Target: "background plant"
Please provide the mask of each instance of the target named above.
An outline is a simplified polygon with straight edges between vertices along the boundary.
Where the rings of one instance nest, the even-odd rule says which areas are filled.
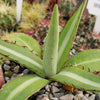
[[[65,17],[67,14],[67,16],[70,15],[68,16],[72,15],[72,14],[75,10],[77,6],[77,2],[74,0],[63,0],[59,1],[58,5],[59,3],[59,8],[62,16]]]
[[[55,5],[53,14],[51,20],[50,28],[49,29],[48,34],[45,41],[44,48],[43,56],[43,60],[42,61],[39,57],[38,52],[37,54],[38,56],[34,55],[35,54],[31,52],[22,47],[18,46],[14,44],[10,44],[3,41],[0,41],[0,53],[3,55],[7,55],[9,59],[10,58],[19,63],[20,63],[35,72],[38,75],[28,75],[20,77],[17,78],[11,81],[6,85],[2,89],[0,92],[0,99],[7,100],[16,100],[20,99],[23,100],[32,94],[36,92],[47,84],[51,82],[52,81],[56,81],[61,83],[65,85],[69,85],[75,88],[79,88],[80,89],[93,91],[98,92],[100,91],[100,77],[90,73],[96,70],[100,70],[100,50],[90,50],[82,52],[68,60],[68,59],[69,54],[71,46],[72,46],[73,38],[75,35],[82,13],[87,2],[87,0],[86,1],[82,3],[82,4],[76,12],[68,22],[65,27],[61,33],[60,37],[59,34],[59,24],[58,11],[58,7],[59,6]],[[30,47],[26,40],[30,38],[26,36],[25,34],[26,38],[24,41],[25,44],[27,44],[27,47]],[[19,39],[25,39],[22,37],[22,34],[20,34],[19,37]],[[81,69],[85,66],[85,70]],[[91,69],[89,73],[87,69]],[[68,61],[66,63],[66,58]],[[33,42],[32,42],[33,44],[35,43]]]
[[[20,24],[18,28],[18,31],[24,31],[24,32],[31,29],[32,30],[36,28],[36,26],[41,20],[42,19],[45,17],[46,13],[46,6],[42,4],[44,3],[36,3],[30,4],[26,2],[23,2],[22,12],[22,16]]]
[[[16,17],[15,10],[16,12],[15,8],[16,9],[13,5],[13,10],[12,7],[8,5],[3,2],[1,3],[0,4],[0,30],[3,31],[9,31],[13,30],[16,23],[15,24],[16,20],[16,18],[15,15]]]
[[[9,31],[7,32],[15,31],[22,32],[33,31],[36,27],[36,26],[41,20],[42,19],[45,17],[46,13],[46,5],[42,3],[38,3],[30,4],[25,1],[23,3],[22,14],[20,23],[17,25],[16,22],[16,8],[15,3],[12,2],[12,3],[10,6],[8,2],[7,4],[5,0],[5,3],[4,1],[0,1],[1,2],[0,5],[0,10],[1,8],[0,13],[0,27],[1,33],[4,31]]]

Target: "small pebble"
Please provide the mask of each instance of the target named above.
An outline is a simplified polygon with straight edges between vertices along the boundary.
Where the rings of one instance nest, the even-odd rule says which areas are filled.
[[[62,89],[64,88],[59,88],[60,91],[58,92],[66,94],[66,90]]]
[[[84,96],[82,91],[78,91],[78,94],[76,96],[79,100]]]
[[[17,65],[14,69],[14,72],[17,73],[19,72],[19,68],[21,68]]]
[[[79,34],[78,36],[76,36],[77,39],[81,39],[80,38]]]
[[[49,92],[44,92],[46,93],[44,94],[48,96],[49,94]],[[53,97],[51,93],[50,95],[52,97]]]
[[[10,70],[10,66],[5,64],[4,65],[3,67],[5,71],[9,71]]]
[[[85,95],[88,99],[89,95],[89,94],[85,94]]]
[[[54,98],[53,94],[51,93],[47,95],[51,97],[49,98]]]
[[[73,100],[79,100],[75,95]]]
[[[45,94],[41,94],[43,95],[38,95],[36,99],[37,100],[43,100],[44,98],[44,100],[48,98],[49,97]]]
[[[74,49],[72,49],[71,51],[73,54],[77,54],[75,52],[77,51]]]
[[[41,100],[50,100],[46,97],[45,97]]]
[[[64,95],[64,93],[53,93],[54,97],[60,98],[60,97]]]
[[[91,95],[93,94],[93,93],[89,91],[86,92]]]
[[[87,100],[89,99],[85,96],[84,96],[79,100]]]
[[[51,87],[50,85],[46,85],[45,89],[49,92]]]
[[[11,79],[9,77],[5,77],[5,80],[8,81]]]
[[[39,91],[40,96],[41,95],[45,93],[45,89],[41,89],[43,90]]]
[[[74,98],[75,97],[71,94],[67,94],[67,95],[60,97],[60,100],[73,100]]]
[[[90,100],[95,100],[95,94],[94,94],[90,96],[89,99]]]
[[[29,73],[29,69],[25,69],[22,73],[25,75]]]
[[[52,89],[52,93],[54,93],[59,92],[59,89],[57,87],[53,86],[52,85],[51,91]]]
[[[15,73],[11,76],[14,78],[18,77],[17,76],[17,74]]]
[[[51,100],[59,100],[59,99],[55,97],[56,98],[51,98]]]
[[[23,76],[25,74],[22,73],[20,74],[17,75],[19,76]]]
[[[44,97],[44,95],[40,95],[36,97],[38,98],[35,100],[42,100]]]
[[[58,83],[59,82],[54,82],[54,86],[58,87],[62,87],[62,84]]]

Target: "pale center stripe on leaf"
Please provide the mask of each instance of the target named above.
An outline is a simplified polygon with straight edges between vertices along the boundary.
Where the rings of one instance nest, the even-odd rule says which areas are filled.
[[[17,39],[21,41],[30,49],[32,49],[29,45],[20,38],[18,37],[16,37]]]
[[[0,49],[7,52],[20,58],[25,60],[26,61],[31,63],[32,64],[33,64],[42,69],[42,66],[41,65],[30,58],[15,51],[10,49],[11,48],[7,48],[1,45],[0,44]]]
[[[31,79],[30,79],[27,81],[23,83],[17,87],[13,90],[11,92],[7,98],[6,100],[12,100],[16,95],[22,91],[24,91],[25,87],[26,88],[34,82],[42,78],[35,77]]]
[[[100,83],[98,83],[83,77],[78,75],[74,73],[68,72],[62,71],[64,72],[59,73],[59,75],[62,75],[67,76],[82,83],[93,86],[94,87],[99,87],[100,89]]]
[[[94,60],[84,61],[82,62],[77,64],[75,61],[75,64],[72,66],[76,66],[84,64],[90,63],[98,61],[100,61],[100,59],[92,59]]]
[[[58,63],[62,55],[64,50],[65,50],[66,46],[66,42],[68,45],[68,42],[70,38],[70,35],[72,35],[68,33],[72,33],[73,29],[75,26],[74,25],[77,20],[78,14],[77,15],[72,25],[71,25],[69,30],[67,34],[64,39],[60,49],[59,52]]]

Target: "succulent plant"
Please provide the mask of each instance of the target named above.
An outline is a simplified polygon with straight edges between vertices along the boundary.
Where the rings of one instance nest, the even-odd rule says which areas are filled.
[[[70,49],[72,45],[73,39],[77,30],[78,25],[83,11],[87,2],[87,0],[84,1],[79,8],[71,18],[68,22],[59,36],[59,24],[58,11],[58,7],[59,6],[55,5],[53,13],[51,20],[50,27],[44,45],[43,59],[40,58],[40,57],[36,55],[22,47],[15,45],[17,44],[12,44],[4,42],[5,41],[0,41],[0,52],[2,55],[6,55],[6,56],[30,69],[36,73],[36,75],[30,74],[32,75],[28,75],[22,76],[12,80],[5,85],[0,91],[0,99],[3,100],[24,100],[28,97],[36,92],[42,88],[46,85],[53,81],[56,81],[61,83],[65,85],[68,85],[74,88],[77,88],[96,92],[100,92],[100,77],[91,73],[91,72],[95,71],[100,70],[100,50],[88,50],[80,53],[75,56],[74,56],[68,60]],[[30,47],[29,43],[35,45],[32,41],[33,40],[27,40],[30,38],[26,36],[26,40],[25,37],[18,38],[24,43],[29,47]],[[87,71],[90,69],[90,72]],[[22,35],[21,33],[19,36]],[[85,68],[84,70],[82,69]]]
[[[42,20],[40,19],[43,19],[45,17],[46,13],[46,9],[44,5],[43,4],[35,3],[37,4],[33,3],[32,5],[27,3],[28,2],[23,2],[22,12],[22,16],[21,21],[19,25],[18,30],[19,31],[23,32],[24,30],[35,29],[37,24],[38,23]]]
[[[15,9],[14,7],[13,10],[10,6],[3,3],[1,4],[0,5],[0,29],[6,31],[6,30],[10,31],[14,29],[14,26],[16,21],[15,12],[14,13]]]
[[[71,14],[75,11],[76,7],[76,2],[73,1],[75,0],[60,0],[59,3],[59,8],[62,16],[71,15],[73,15]]]

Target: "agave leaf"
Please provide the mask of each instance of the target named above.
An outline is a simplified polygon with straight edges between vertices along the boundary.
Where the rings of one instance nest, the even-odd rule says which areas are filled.
[[[0,91],[0,100],[26,100],[26,98],[27,98],[38,91],[42,88],[47,84],[49,83],[49,81],[41,78],[34,75],[24,75],[26,76],[22,76],[12,80],[5,85]]]
[[[87,50],[79,53],[68,60],[65,66],[67,67],[70,66],[78,66],[80,68],[84,68],[84,70],[88,71],[88,70],[92,72],[96,71],[100,71],[100,50],[98,49],[99,50],[94,49],[96,50]]]
[[[58,46],[59,32],[59,24],[58,11],[58,7],[59,6],[55,5],[53,13],[51,20],[49,31],[47,36],[46,39],[44,46],[44,56],[43,60],[44,68],[46,75],[49,76],[56,74],[57,66],[57,60],[58,50]]]
[[[36,40],[29,36],[21,33],[14,33],[16,34],[12,34],[11,36],[14,43],[16,40],[16,44],[18,44],[20,46],[26,46],[26,48],[27,48],[31,51],[32,51],[36,54],[41,57],[41,48],[39,44],[38,44]]]
[[[82,14],[84,9],[87,2],[87,0],[84,0],[86,1],[81,4],[81,5],[75,13],[67,23],[65,27],[61,33],[59,41],[59,45],[58,60],[58,70],[57,68],[58,72],[59,72],[64,65],[64,64],[68,58],[71,47],[76,33],[80,20]]]
[[[53,79],[61,83],[66,85],[66,84],[70,86],[74,86],[73,87],[85,90],[93,91],[98,92],[100,92],[100,77],[93,74],[89,72],[87,72],[81,69],[73,67],[66,67],[68,68],[64,68],[64,70],[63,70],[58,74],[54,76],[52,76]]]
[[[17,46],[14,44],[7,43],[2,41],[0,41],[0,54],[1,54],[8,57],[17,62],[21,64],[24,64],[25,66],[33,71],[34,71],[39,74],[39,73],[44,74],[42,64],[43,66],[42,62],[43,63],[41,59],[40,58],[29,51],[23,48],[24,47]]]

